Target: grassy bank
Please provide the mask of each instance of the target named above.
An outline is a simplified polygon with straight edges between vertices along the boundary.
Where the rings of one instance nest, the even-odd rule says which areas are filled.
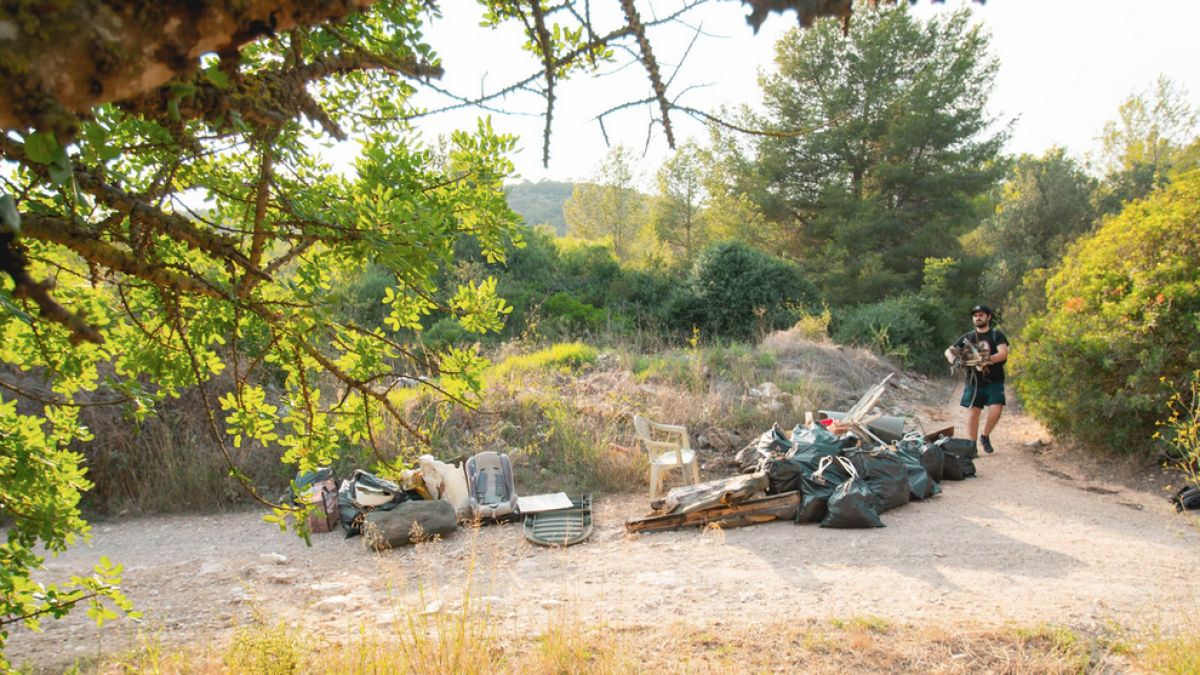
[[[803,418],[803,411],[847,406],[895,367],[867,351],[805,338],[800,328],[770,335],[760,344],[729,343],[665,349],[627,343],[594,346],[576,342],[548,344],[511,343],[488,354],[494,365],[485,379],[485,399],[477,411],[440,408],[431,392],[420,388],[396,388],[390,395],[409,423],[430,430],[432,447],[414,445],[395,425],[377,430],[370,443],[344,445],[335,468],[340,475],[428,452],[448,461],[490,450],[511,455],[519,488],[527,493],[564,490],[572,494],[639,490],[647,481],[644,462],[634,442],[630,420],[634,412],[690,428],[694,442],[709,429],[731,430],[750,440],[777,422],[788,429]],[[86,409],[84,420],[97,439],[80,445],[96,487],[88,495],[87,508],[95,514],[217,510],[248,501],[246,493],[229,476],[229,467],[214,441],[199,392],[184,391],[181,398],[163,400],[157,416],[135,425],[113,408]],[[236,465],[270,499],[284,491],[293,473],[280,462],[280,449],[247,443],[237,448],[226,439]],[[783,403],[771,409],[747,394],[767,381],[780,390]],[[339,392],[334,382],[320,386],[332,396]]]

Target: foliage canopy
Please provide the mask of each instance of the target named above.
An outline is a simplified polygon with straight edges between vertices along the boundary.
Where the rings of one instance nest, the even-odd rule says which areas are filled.
[[[1015,351],[1012,363],[1015,384],[1029,409],[1052,430],[1119,451],[1131,452],[1153,436],[1174,391],[1188,390],[1192,374],[1200,365],[1194,337],[1200,329],[1200,233],[1195,226],[1200,216],[1200,172],[1193,171],[1145,200],[1127,206],[1121,214],[1106,221],[1096,233],[1081,238],[1059,265],[1047,286],[1047,311],[1031,320],[1023,334],[1023,347]]]
[[[897,289],[919,290],[925,258],[959,255],[953,236],[973,226],[972,198],[989,190],[1003,168],[995,162],[1006,134],[988,132],[991,124],[984,111],[998,65],[988,52],[988,33],[972,23],[966,8],[923,24],[901,5],[893,9],[868,9],[857,14],[847,33],[835,22],[820,22],[810,30],[789,32],[777,45],[778,72],[763,81],[766,116],[760,125],[772,131],[757,144],[752,174],[743,178],[768,219],[780,225],[783,249],[819,273],[821,287],[835,304],[875,300]]]

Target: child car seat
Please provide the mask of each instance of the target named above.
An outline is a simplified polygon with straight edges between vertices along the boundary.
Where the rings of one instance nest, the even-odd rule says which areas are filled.
[[[467,475],[470,503],[473,515],[478,519],[499,520],[516,517],[518,497],[515,488],[510,460],[507,455],[489,451],[479,454],[467,460]]]

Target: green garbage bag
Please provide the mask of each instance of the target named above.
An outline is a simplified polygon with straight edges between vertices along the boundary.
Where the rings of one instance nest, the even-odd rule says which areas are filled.
[[[901,442],[897,444],[897,454],[904,463],[907,470],[911,494],[911,498],[919,500],[928,498],[940,493],[942,489],[932,478],[922,463],[922,444]]]
[[[799,425],[792,431],[791,440],[793,447],[787,457],[803,463],[809,467],[809,472],[815,471],[822,457],[832,457],[840,454],[841,443],[837,436],[821,425],[806,426]]]
[[[773,426],[772,429],[762,434],[757,445],[759,453],[763,456],[780,458],[785,457],[792,451],[793,445],[776,422]]]
[[[819,461],[817,469],[810,474],[802,474],[800,481],[802,500],[801,507],[797,514],[796,522],[821,522],[826,514],[826,504],[828,499],[839,485],[849,478],[849,473],[836,462],[834,457],[826,456]]]
[[[959,438],[948,438],[942,437],[936,441],[942,448],[945,452],[949,452],[972,459],[978,458],[978,447],[975,442],[969,439]]]
[[[909,502],[911,489],[908,480],[908,470],[904,463],[896,453],[888,449],[882,448],[860,449],[845,450],[845,455],[853,464],[858,474],[866,483],[875,495],[874,509],[879,513],[901,506]]]
[[[829,497],[826,506],[826,514],[821,523],[821,527],[842,528],[884,527],[874,506],[876,496],[866,481],[859,475],[852,462],[843,458],[837,458],[851,476],[840,484]]]
[[[786,458],[765,459],[764,467],[770,486],[766,489],[767,494],[780,494],[800,489],[801,478],[809,469],[801,462]]]
[[[903,453],[908,453],[918,458],[920,464],[935,482],[943,481],[943,475],[945,456],[941,446],[927,442],[919,438],[907,438],[897,443],[896,448]]]
[[[977,455],[973,445],[968,446],[960,443],[951,443],[953,441],[962,439],[941,439],[934,444],[940,446],[944,454],[943,479],[948,480],[963,480],[976,475],[976,469],[971,455]]]
[[[837,437],[823,428],[815,429],[798,425],[792,433],[788,451],[783,457],[767,460],[766,468],[771,484],[768,494],[776,494],[801,489],[801,479],[804,474],[810,475],[817,471],[822,458],[836,456],[840,451]],[[783,448],[775,427],[771,432],[774,447]]]

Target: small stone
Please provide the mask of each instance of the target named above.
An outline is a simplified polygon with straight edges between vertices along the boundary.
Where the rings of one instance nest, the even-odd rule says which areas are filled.
[[[343,595],[332,596],[314,604],[310,609],[325,613],[331,613],[345,610],[349,606],[350,602],[348,597]]]
[[[431,615],[438,614],[442,609],[442,602],[435,600],[427,605],[424,610],[419,614],[424,615]]]
[[[260,559],[263,563],[281,565],[289,561],[287,557],[277,553],[265,553],[260,555]]]
[[[543,608],[548,610],[556,608],[561,607],[565,604],[563,601],[554,599],[544,599],[539,602],[539,606]]]

